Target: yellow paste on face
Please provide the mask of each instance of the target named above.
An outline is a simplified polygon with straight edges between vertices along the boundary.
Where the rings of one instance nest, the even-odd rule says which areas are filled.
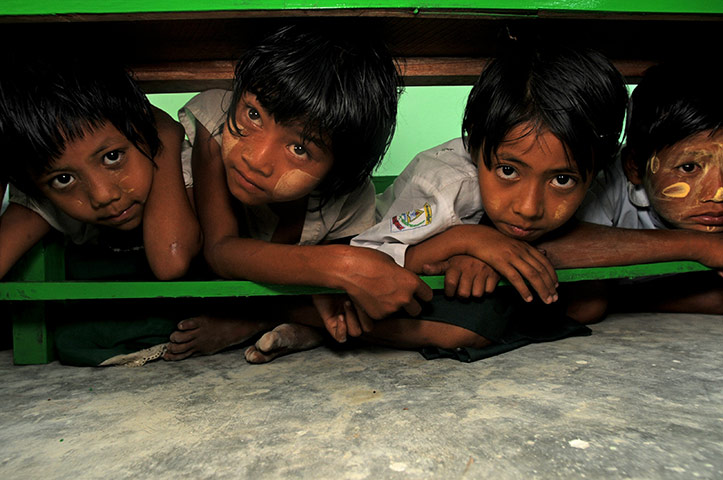
[[[660,166],[660,162],[657,156],[654,155],[654,156],[649,159],[648,163],[648,167],[651,173],[654,174],[658,171]]]
[[[690,190],[690,185],[684,182],[678,182],[667,187],[661,192],[665,196],[673,198],[684,198],[689,194]]]
[[[723,202],[723,187],[720,187],[716,192],[712,200],[715,202]]]
[[[567,202],[563,202],[557,207],[554,214],[554,218],[555,220],[559,220],[563,218],[567,215],[569,214],[569,210]]]
[[[309,189],[314,187],[318,183],[320,179],[299,169],[294,169],[286,172],[282,175],[274,188],[273,193],[274,198],[283,199],[292,199],[298,197],[300,192],[304,192]]]

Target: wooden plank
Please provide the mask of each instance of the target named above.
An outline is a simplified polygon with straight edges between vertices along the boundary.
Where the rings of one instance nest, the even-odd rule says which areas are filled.
[[[180,281],[174,282],[152,281],[112,281],[106,282],[92,281],[40,282],[29,281],[0,283],[0,300],[13,301],[36,301],[59,300],[155,298],[213,298],[284,295],[300,295],[335,292],[334,290],[319,287],[263,284],[247,281],[221,280],[210,281]],[[697,262],[662,262],[658,263],[624,266],[557,270],[559,282],[570,282],[624,278],[693,272],[710,270]],[[423,276],[423,280],[435,289],[442,289],[444,285],[444,276]]]
[[[231,89],[235,62],[231,60],[211,60],[209,61],[179,62],[168,62],[150,65],[132,65],[131,69],[140,85],[146,93],[196,92],[212,88]],[[489,61],[488,58],[442,57],[412,57],[398,59],[405,86],[438,85],[472,85]],[[614,64],[629,81],[634,81],[640,78],[646,69],[656,63],[649,60],[613,60]]]

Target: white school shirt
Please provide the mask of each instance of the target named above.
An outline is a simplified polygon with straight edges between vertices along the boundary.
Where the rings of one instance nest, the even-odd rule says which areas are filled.
[[[395,180],[389,188],[377,197],[377,224],[351,240],[352,245],[379,250],[391,256],[399,266],[404,266],[407,247],[421,242],[456,225],[479,223],[484,212],[479,189],[477,168],[464,146],[460,137],[418,154]]]
[[[317,195],[311,194],[299,245],[313,245],[356,235],[374,224],[375,193],[373,183],[369,180],[352,192],[329,200],[322,208],[318,210],[319,200]],[[222,138],[221,134],[231,102],[232,91],[213,89],[201,93],[193,97],[178,113],[179,120],[184,127],[188,138],[184,145],[184,156],[190,159],[192,147],[196,134],[196,121],[204,126],[221,146]],[[278,223],[278,217],[268,205],[249,206],[243,205],[249,235],[253,238],[266,241],[270,241]]]
[[[580,220],[591,223],[621,228],[640,229],[663,229],[667,228],[651,207],[647,194],[642,186],[632,184],[627,178],[622,167],[621,159],[617,158],[611,169],[602,172],[596,177],[581,206],[575,216]]]

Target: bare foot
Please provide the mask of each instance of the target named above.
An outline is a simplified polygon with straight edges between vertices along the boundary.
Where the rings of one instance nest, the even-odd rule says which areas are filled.
[[[266,333],[257,341],[255,345],[249,347],[245,352],[245,358],[250,363],[265,363],[270,361],[277,357],[300,351],[312,349],[318,347],[323,341],[323,336],[316,328],[298,324],[281,324],[271,331]]]
[[[250,321],[246,319],[222,317],[201,316],[183,320],[177,324],[177,330],[171,334],[166,353],[162,356],[166,360],[181,360],[193,355],[209,355],[217,353],[226,348],[242,343],[257,334],[274,326],[273,322]]]

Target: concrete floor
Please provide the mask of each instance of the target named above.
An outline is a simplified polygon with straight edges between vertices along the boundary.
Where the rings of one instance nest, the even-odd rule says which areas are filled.
[[[417,353],[372,348],[342,351],[321,348],[259,366],[246,364],[238,350],[176,363],[154,362],[142,367],[79,368],[53,365],[13,367],[10,351],[0,352],[0,477],[4,479],[237,478],[347,478],[351,479],[506,478],[607,478],[664,479],[723,478],[723,319],[715,316],[642,314],[612,317],[593,327],[594,335],[529,346],[469,365],[451,360],[426,361]]]

